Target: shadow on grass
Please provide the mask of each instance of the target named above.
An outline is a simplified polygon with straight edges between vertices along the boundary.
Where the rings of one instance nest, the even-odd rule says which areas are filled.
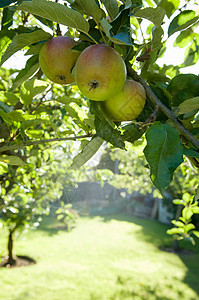
[[[171,296],[163,296],[162,293],[161,287],[157,286],[153,287],[149,284],[145,284],[141,283],[137,284],[130,278],[126,278],[119,276],[118,276],[116,280],[117,288],[113,291],[112,295],[108,298],[109,300],[130,299],[135,300],[133,299],[140,300],[154,299],[157,300],[171,300]],[[176,300],[179,299],[185,299],[185,296],[183,291],[179,290],[174,292],[176,292]],[[101,296],[97,294],[93,293],[94,294],[91,294],[89,299],[92,300],[100,300]],[[169,283],[166,287],[168,290],[173,288],[174,287],[170,284]],[[197,300],[193,298],[192,298],[188,300]]]
[[[138,225],[142,227],[141,231],[136,232],[137,237],[156,246],[158,248],[168,248],[172,249],[173,238],[166,233],[167,229],[172,227],[172,223],[169,227],[169,225],[162,224],[155,220],[147,219],[141,219],[133,217],[122,215],[113,215],[111,216],[101,216],[103,222],[108,222],[112,220],[124,221],[132,223]],[[180,249],[179,253],[175,253],[181,260],[187,268],[187,272],[183,281],[185,283],[193,290],[199,295],[199,242],[196,238],[196,244],[194,247],[189,241],[180,241],[179,244]],[[154,298],[156,299],[167,300],[169,298],[158,298]],[[149,289],[150,295],[154,292]],[[184,249],[189,251],[180,251]],[[121,291],[122,294],[125,291]],[[147,287],[143,287],[147,289]]]
[[[40,225],[37,230],[39,231],[43,231],[47,233],[48,233],[49,236],[52,236],[58,234],[59,230],[60,231],[68,232],[67,227],[61,226],[60,223],[57,222],[56,217],[57,216],[48,216],[44,218],[43,219]]]

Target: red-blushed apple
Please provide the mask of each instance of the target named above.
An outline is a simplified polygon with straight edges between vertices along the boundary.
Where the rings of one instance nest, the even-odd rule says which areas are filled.
[[[42,47],[39,54],[39,60],[40,66],[43,72],[46,76],[49,79],[53,82],[64,85],[65,84],[69,84],[75,82],[74,78],[71,73],[72,70],[80,53],[81,52],[71,49],[78,43],[70,37],[62,36],[57,36],[47,41]]]
[[[122,90],[126,80],[126,67],[123,59],[119,53],[115,49],[105,45],[101,44],[97,44],[85,48],[78,58],[74,69],[74,73],[75,81],[78,87],[83,94],[88,98],[92,100],[99,101],[103,101],[117,93]]]
[[[120,92],[106,100],[107,101],[102,102],[102,108],[107,117],[114,121],[120,122],[123,121],[129,121],[134,120],[139,116],[143,109],[145,105],[146,99],[146,94],[145,90],[141,84],[133,80],[131,80],[127,79],[125,84],[123,88]]]

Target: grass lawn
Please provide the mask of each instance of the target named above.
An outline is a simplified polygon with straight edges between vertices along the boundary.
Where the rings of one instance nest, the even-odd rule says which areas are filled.
[[[27,255],[38,261],[35,265],[10,269],[0,268],[0,300],[6,300],[113,300],[124,300],[128,299],[139,300],[157,299],[162,300],[199,300],[199,246],[194,247],[190,246],[196,252],[178,255],[159,250],[159,246],[167,246],[171,245],[171,239],[166,233],[167,226],[152,220],[144,220],[119,216],[80,218],[76,228],[68,233],[63,230],[53,229],[54,219],[48,217],[39,229],[28,233],[24,236],[18,237],[15,243],[15,252],[19,255]],[[1,254],[5,254],[6,240],[6,231],[1,229],[0,234],[0,244]]]

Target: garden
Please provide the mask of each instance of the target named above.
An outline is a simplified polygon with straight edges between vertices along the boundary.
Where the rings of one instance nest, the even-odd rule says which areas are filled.
[[[199,298],[199,147],[199,13],[197,0],[158,0],[0,0],[0,236],[0,299],[16,300],[27,299],[78,299],[122,300],[127,299],[195,300]]]

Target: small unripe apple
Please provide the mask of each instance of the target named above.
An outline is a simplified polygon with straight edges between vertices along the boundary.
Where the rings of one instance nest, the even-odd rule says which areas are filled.
[[[97,44],[88,47],[81,53],[77,60],[74,70],[74,74],[76,83],[82,93],[89,99],[99,101],[103,101],[117,93],[122,89],[125,83],[126,77],[126,67],[124,62],[122,58],[118,52],[114,49],[108,46],[101,44]]]
[[[134,120],[139,116],[143,109],[145,104],[146,99],[146,95],[145,90],[141,84],[133,80],[126,80],[126,82],[123,88],[120,92],[113,96],[108,99],[102,103],[102,108],[104,112],[111,120],[119,122],[124,121],[129,121]]]
[[[42,47],[39,54],[39,60],[40,66],[43,72],[46,76],[49,79],[53,82],[64,85],[65,84],[69,84],[75,82],[74,78],[71,73],[72,70],[80,53],[81,52],[71,49],[78,43],[70,37],[62,36],[57,36],[47,41]]]

